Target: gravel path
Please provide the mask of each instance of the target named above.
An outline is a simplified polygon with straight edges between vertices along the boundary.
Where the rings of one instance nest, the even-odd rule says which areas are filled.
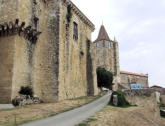
[[[82,121],[88,118],[93,115],[98,111],[100,110],[105,106],[106,106],[110,99],[111,94],[109,93],[104,96],[91,103],[90,103],[79,108],[77,108],[73,110],[63,113],[56,115],[58,116],[51,117],[41,120],[36,121],[26,124],[20,125],[23,126],[73,126],[80,123]]]

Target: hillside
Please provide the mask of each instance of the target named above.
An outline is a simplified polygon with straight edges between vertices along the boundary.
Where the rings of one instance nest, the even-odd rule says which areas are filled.
[[[121,108],[109,106],[107,106],[101,111],[97,113],[87,121],[79,125],[79,126],[83,125],[81,126],[165,126],[165,119],[161,118],[158,114],[157,112],[152,109],[150,109],[146,107],[137,107]]]

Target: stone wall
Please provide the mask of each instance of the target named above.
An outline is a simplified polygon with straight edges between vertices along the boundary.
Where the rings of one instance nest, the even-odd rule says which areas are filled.
[[[1,63],[4,64],[4,63],[9,66],[5,68],[2,64],[0,69],[3,74],[3,72],[5,73],[9,71],[10,75],[10,76],[5,74],[3,75],[4,77],[1,77],[1,80],[4,80],[4,78],[6,78],[6,83],[6,84],[1,81],[2,82],[2,86],[10,85],[10,87],[8,86],[9,90],[5,92],[5,90],[1,91],[3,99],[4,99],[7,94],[8,96],[6,99],[7,102],[10,102],[12,97],[16,96],[18,93],[18,91],[22,85],[28,85],[30,84],[29,71],[28,52],[29,52],[27,40],[23,37],[25,35],[22,30],[24,26],[23,24],[21,30],[20,28],[21,24],[25,23],[28,27],[29,21],[29,10],[30,12],[29,5],[30,7],[29,2],[28,0],[23,4],[19,3],[23,1],[21,1],[17,0],[13,2],[12,0],[1,0],[0,3],[1,3],[0,10],[1,18],[0,16],[1,32],[0,40],[1,42],[1,47],[4,47],[1,51],[6,53],[2,53],[1,56],[6,58],[1,58]],[[20,18],[20,14],[18,12],[24,13],[24,18],[25,16],[27,20],[23,20],[23,22],[18,18]],[[23,36],[18,34],[19,31],[19,34],[24,34]],[[2,27],[3,25],[4,29]],[[7,80],[11,80],[9,81],[7,81]],[[27,12],[25,11],[28,10]]]
[[[1,87],[0,91],[3,97],[0,97],[0,101],[9,102],[16,96],[17,96],[21,86],[29,85],[29,86],[33,87],[34,95],[40,99],[45,102],[52,102],[63,99],[98,94],[96,75],[96,67],[94,61],[93,62],[94,57],[92,53],[92,45],[90,41],[91,39],[91,33],[94,29],[94,26],[92,24],[73,3],[69,1],[57,0],[48,1],[38,0],[17,0],[13,2],[13,0],[0,0],[1,5],[0,12],[2,14],[0,18],[0,24],[4,24],[6,22],[10,24],[9,22],[13,22],[14,30],[12,34],[4,36],[0,36],[0,48],[2,48],[0,51],[1,64],[0,69],[4,73],[0,73],[0,87]],[[78,25],[78,41],[73,40],[73,22],[76,22]],[[72,17],[69,24],[66,19],[68,5],[71,5],[72,11]]]
[[[0,72],[1,70],[0,75],[0,99],[1,103],[7,103],[11,101],[11,97],[12,83],[13,64],[14,48],[14,37],[12,36],[10,37],[0,38],[0,61],[1,59],[0,66]]]
[[[67,11],[67,6],[69,6],[65,3],[61,3],[60,16],[60,29],[59,56],[59,63],[60,61],[59,68],[59,97],[60,99],[71,98],[76,97],[85,96],[89,93],[90,94],[98,93],[94,90],[95,85],[97,85],[96,82],[96,74],[92,73],[96,73],[96,69],[93,65],[91,59],[90,52],[90,48],[89,45],[91,44],[86,42],[91,40],[91,32],[93,31],[81,18],[76,12],[72,10],[72,14],[71,21],[69,22],[67,21],[66,16],[68,12]],[[74,30],[73,22],[76,22],[78,27],[78,40],[74,40],[73,37],[73,28]],[[88,88],[92,88],[89,92]]]
[[[155,105],[151,107],[157,106],[156,94],[154,90],[150,89],[144,89],[142,90],[126,90],[124,91],[126,98],[130,104],[135,105],[142,106],[147,105],[145,106],[149,105],[150,101],[151,102],[153,103],[150,105]]]
[[[43,1],[38,0],[36,5],[35,6],[36,12],[35,10],[35,15],[38,19],[38,30],[42,32],[34,48],[33,61],[33,68],[32,79],[35,95],[45,102],[53,102],[58,100],[59,86],[58,88],[59,82],[58,83],[59,69],[59,10],[59,6],[60,2],[58,0],[48,1],[44,3]]]
[[[157,105],[156,92],[154,90],[150,89],[145,89],[147,90],[129,90],[125,91],[125,96],[127,101],[132,105],[137,105],[139,107],[147,108],[149,110],[154,114],[154,119],[157,119],[158,116],[160,119],[160,111],[158,103]]]

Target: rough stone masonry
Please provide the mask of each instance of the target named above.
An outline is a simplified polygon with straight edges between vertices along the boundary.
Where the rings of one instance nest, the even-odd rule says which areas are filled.
[[[21,86],[32,86],[35,95],[45,102],[52,102],[63,99],[90,95],[94,95],[98,94],[96,72],[96,66],[94,60],[93,46],[91,43],[91,34],[94,29],[94,24],[69,0],[0,0],[0,103],[10,103],[13,98],[17,96]]]

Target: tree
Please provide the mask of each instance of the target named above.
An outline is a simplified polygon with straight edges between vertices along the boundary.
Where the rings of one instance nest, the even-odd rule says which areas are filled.
[[[107,89],[112,89],[112,87],[113,83],[112,85],[113,79],[113,74],[105,69],[105,68],[98,67],[97,70],[97,79],[98,87],[102,89],[102,87],[109,88]]]
[[[28,96],[33,97],[33,93],[34,95],[33,90],[31,87],[27,86],[21,86],[21,90],[20,88],[19,94],[26,95],[30,95]]]

